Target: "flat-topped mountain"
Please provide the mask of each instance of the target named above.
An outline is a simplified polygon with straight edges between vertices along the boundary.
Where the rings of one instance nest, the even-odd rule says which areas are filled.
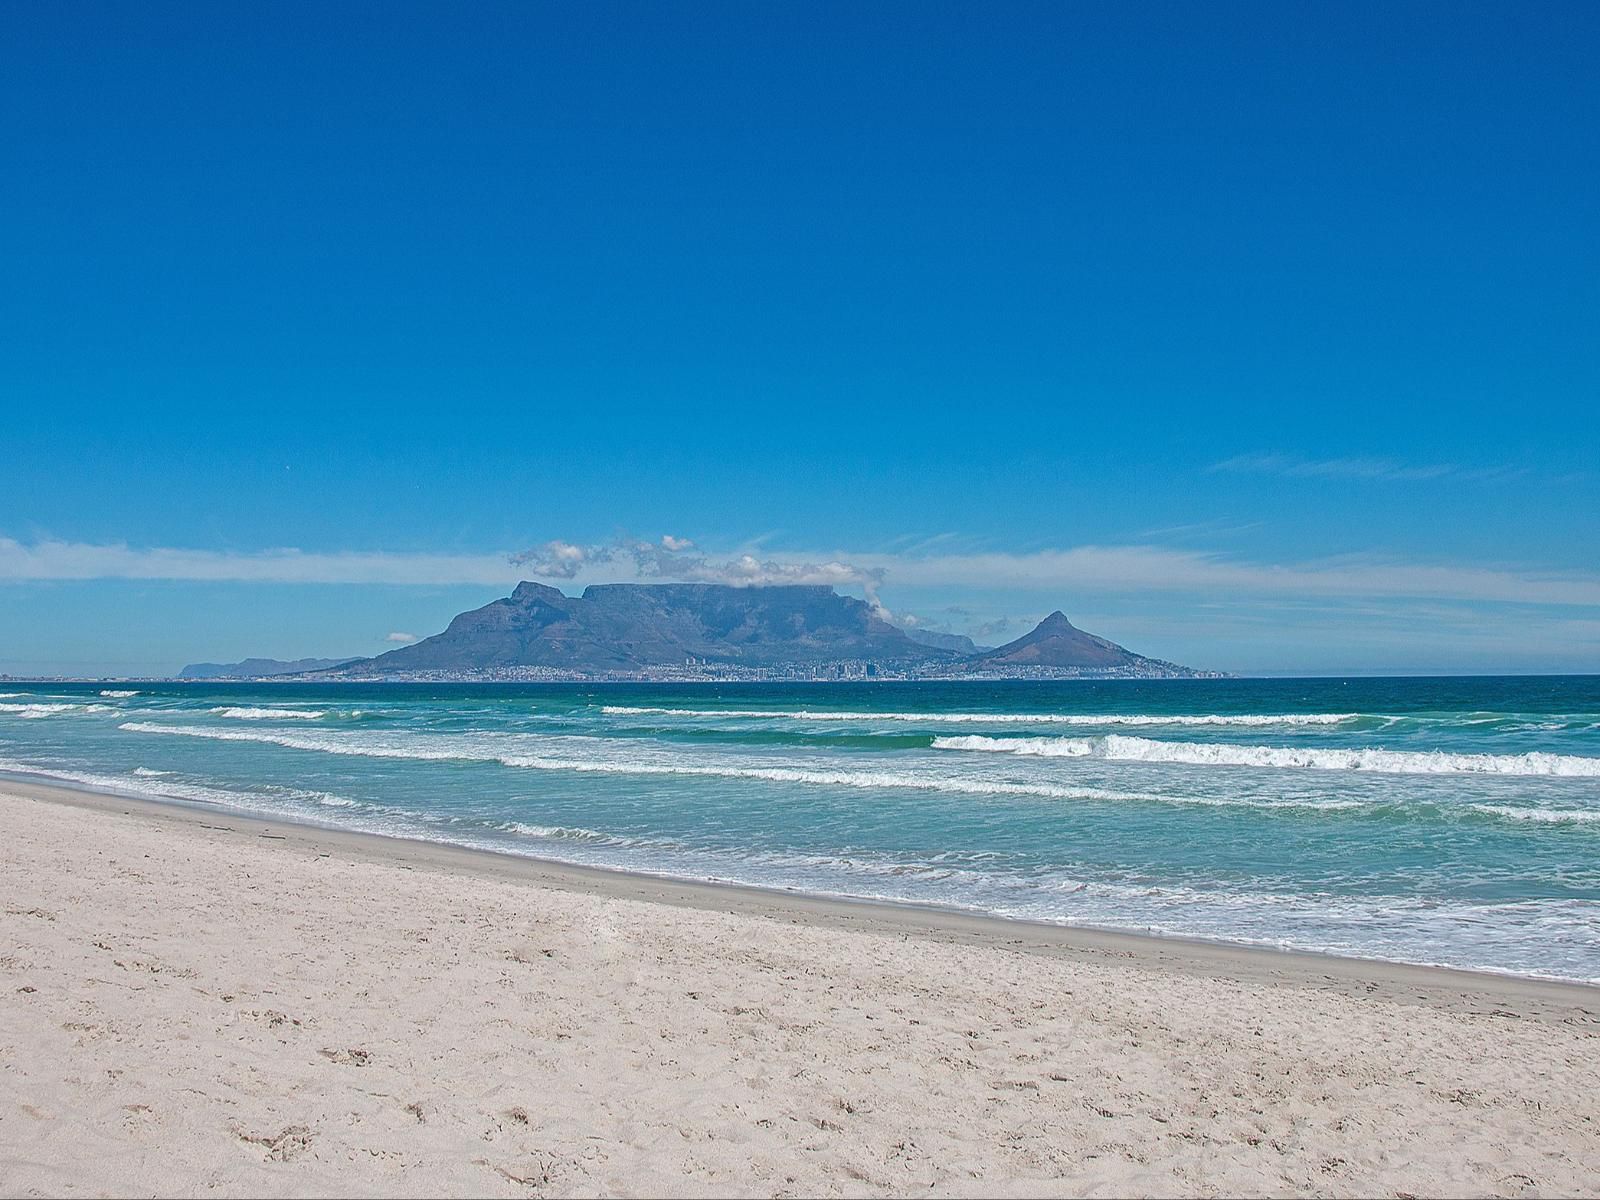
[[[767,667],[856,659],[898,664],[956,657],[953,653],[917,644],[863,600],[837,594],[830,586],[737,586],[702,584],[593,584],[576,598],[539,583],[523,582],[506,598],[457,616],[443,633],[347,667],[345,674],[378,675],[396,672],[467,671],[516,667],[540,667],[579,672],[623,672],[696,663]]]
[[[713,584],[595,584],[575,598],[542,583],[522,582],[509,596],[457,616],[444,632],[378,656],[316,673],[323,678],[461,677],[522,678],[624,678],[761,677],[784,672],[940,677],[1185,676],[1199,673],[1138,655],[1073,627],[1061,612],[1054,613],[1031,633],[997,649],[981,649],[961,635],[912,635],[886,620],[877,607],[824,586],[736,586]]]

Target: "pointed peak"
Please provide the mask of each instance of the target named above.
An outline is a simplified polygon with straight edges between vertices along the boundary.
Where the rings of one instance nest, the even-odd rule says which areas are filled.
[[[1036,632],[1064,632],[1075,628],[1062,611],[1056,610],[1042,620],[1036,628]]]

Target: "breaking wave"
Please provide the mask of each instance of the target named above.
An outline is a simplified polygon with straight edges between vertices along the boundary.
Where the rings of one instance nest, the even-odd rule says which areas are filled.
[[[225,706],[210,709],[211,714],[227,718],[245,720],[264,720],[287,719],[316,720],[327,716],[326,711],[305,709],[258,707],[239,707]]]
[[[132,777],[79,771],[58,766],[33,764],[0,758],[0,771],[73,783],[96,791],[159,800],[182,800],[247,812],[270,813],[284,805],[294,809],[309,802],[330,807],[357,807],[361,802],[328,793],[289,788],[273,788],[270,794],[253,794],[165,779],[171,772],[139,767],[130,772]],[[159,783],[139,781],[161,779]]]
[[[76,712],[83,713],[100,713],[113,711],[113,706],[93,703],[67,703],[40,702],[19,704],[9,703],[0,703],[0,712],[17,716],[26,719],[35,719]]]
[[[1600,822],[1600,810],[1531,808],[1483,804],[1472,804],[1472,810],[1486,814],[1514,820],[1556,824]]]
[[[267,744],[338,755],[429,761],[492,761],[511,768],[629,776],[671,776],[758,780],[781,783],[873,789],[900,789],[987,796],[1010,796],[1079,801],[1130,802],[1281,809],[1338,810],[1360,806],[1360,802],[1343,799],[1262,801],[1240,798],[1190,796],[1066,786],[1054,783],[880,770],[822,769],[775,764],[743,765],[634,758],[603,758],[562,752],[528,753],[487,745],[481,740],[440,735],[424,745],[420,739],[377,738],[229,729],[129,721],[119,727],[125,731]]]
[[[1163,741],[1119,735],[1090,738],[1003,738],[970,735],[934,738],[934,749],[1011,754],[1047,758],[1086,758],[1171,764],[1313,769],[1408,774],[1447,774],[1458,773],[1522,776],[1600,777],[1600,758],[1537,751],[1515,755],[1361,749],[1261,746]]]
[[[105,698],[130,698],[142,694],[136,690],[100,690],[99,695]]]
[[[1329,726],[1357,720],[1361,714],[1347,713],[1275,714],[1114,714],[934,713],[875,711],[693,709],[607,705],[601,707],[602,714],[618,716],[674,716],[695,719],[779,719],[822,722],[851,721],[888,721],[936,724],[992,724],[1102,726]]]
[[[639,844],[641,839],[626,838],[582,827],[554,826],[538,825],[515,821],[508,821],[495,826],[499,831],[525,836],[556,840],[596,841],[611,844]]]

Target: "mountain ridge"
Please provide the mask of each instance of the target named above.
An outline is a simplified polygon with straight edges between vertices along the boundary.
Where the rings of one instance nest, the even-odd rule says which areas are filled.
[[[763,668],[857,657],[903,663],[953,654],[914,642],[863,600],[840,595],[827,585],[733,587],[719,584],[596,584],[575,598],[547,585],[524,581],[507,597],[458,615],[442,633],[350,666],[358,674],[394,671],[443,671],[522,667],[586,671],[627,671],[702,663]]]
[[[735,585],[699,583],[594,584],[575,597],[546,584],[524,580],[508,595],[457,615],[441,633],[374,657],[305,672],[300,678],[548,679],[943,678],[1195,677],[1212,674],[1143,656],[1077,628],[1058,609],[1022,638],[996,648],[980,648],[960,635],[919,636],[892,623],[877,605],[821,585]]]

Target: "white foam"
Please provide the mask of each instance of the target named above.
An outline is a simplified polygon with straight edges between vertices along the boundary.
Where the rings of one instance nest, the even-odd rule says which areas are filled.
[[[214,715],[227,718],[245,720],[265,720],[286,719],[315,720],[327,716],[326,711],[304,709],[261,707],[244,707],[226,706],[213,708],[209,711]]]
[[[0,703],[0,713],[15,715],[24,719],[37,719],[74,712],[87,713],[99,713],[113,711],[113,706],[93,703]]]
[[[561,839],[615,843],[629,843],[633,840],[624,838],[581,827],[547,826],[512,821],[499,824],[498,829],[523,836],[528,836],[546,839]]]
[[[355,807],[360,806],[360,802],[350,798],[323,792],[308,793],[306,798],[311,799],[320,804],[330,807]]]
[[[1600,758],[1539,752],[1510,755],[1404,751],[1369,748],[1359,749],[1257,746],[1216,743],[1167,742],[1118,734],[1095,738],[999,738],[980,736],[937,737],[932,744],[935,749],[1013,754],[1040,757],[1090,757],[1110,760],[1178,764],[1365,771],[1384,773],[1419,774],[1464,773],[1521,776],[1600,777]]]
[[[1475,811],[1520,821],[1528,821],[1544,823],[1581,823],[1600,822],[1600,810],[1551,809],[1534,807],[1530,808],[1481,804],[1476,804],[1469,806]]]
[[[235,808],[248,808],[249,804],[240,796],[222,790],[173,782],[162,783],[158,786],[140,785],[125,777],[98,774],[0,759],[0,771],[39,776],[79,784],[101,791],[120,792],[155,799],[180,799]]]
[[[100,690],[99,695],[106,698],[128,698],[136,696],[141,693],[136,690]]]
[[[500,752],[466,740],[444,736],[428,739],[434,746],[412,738],[404,745],[392,739],[358,741],[347,735],[318,736],[158,724],[151,722],[126,722],[119,727],[127,731],[274,744],[289,748],[352,756],[441,761],[489,761],[516,768],[602,774],[733,778],[869,788],[882,787],[1004,795],[1024,795],[1066,799],[1161,800],[1159,796],[990,780],[969,780],[877,771],[822,770],[776,766],[744,766],[586,758],[562,754],[532,754]]]
[[[171,772],[140,767],[133,769],[130,777],[94,773],[0,759],[0,771],[44,777],[82,785],[96,790],[152,799],[193,801],[243,811],[270,812],[277,810],[287,800],[290,804],[310,802],[329,807],[361,807],[360,802],[333,794],[289,788],[274,789],[274,794],[263,796],[168,780],[158,783],[142,783],[135,780],[151,780],[170,776]]]
[[[1042,757],[1087,757],[1093,755],[1096,739],[1086,738],[1001,738],[979,735],[937,736],[932,743],[933,749],[981,752],[1006,753]]]
[[[873,789],[905,789],[969,795],[1031,797],[1062,800],[1188,804],[1216,807],[1335,810],[1361,806],[1349,800],[1306,801],[1298,800],[1271,801],[1121,791],[981,777],[892,771],[824,769],[777,764],[743,765],[684,761],[670,758],[604,758],[564,752],[558,747],[547,753],[519,753],[471,736],[387,734],[383,735],[309,734],[128,722],[118,727],[126,731],[267,744],[338,755],[435,761],[493,761],[512,768],[593,774],[747,779],[781,783]],[[565,739],[604,751],[606,739]]]
[[[1253,714],[1112,714],[930,713],[884,711],[772,710],[711,710],[607,705],[601,708],[602,714],[630,716],[672,716],[696,719],[780,719],[817,722],[893,721],[932,724],[992,724],[1097,726],[1237,726],[1241,727],[1334,725],[1358,719],[1361,714],[1337,713],[1259,715]]]

